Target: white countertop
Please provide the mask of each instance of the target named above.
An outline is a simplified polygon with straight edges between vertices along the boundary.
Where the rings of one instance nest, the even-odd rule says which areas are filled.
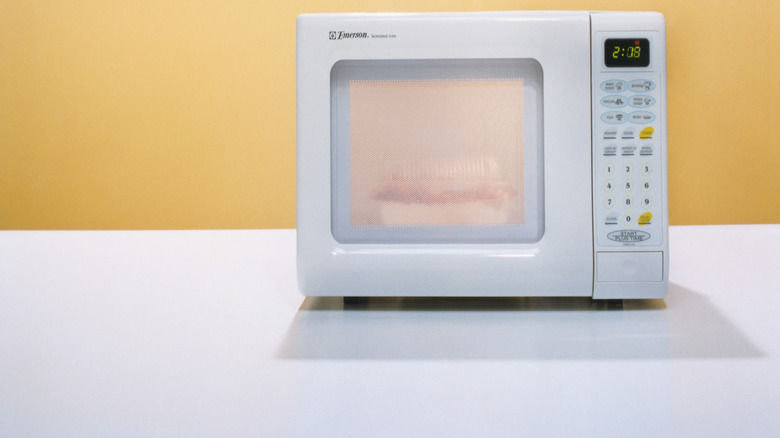
[[[670,234],[670,291],[666,300],[626,301],[622,307],[586,299],[374,299],[344,310],[340,299],[305,299],[297,293],[295,275],[295,231],[0,231],[0,437],[112,437],[455,436],[616,436],[721,436],[780,437],[780,225],[671,227]]]

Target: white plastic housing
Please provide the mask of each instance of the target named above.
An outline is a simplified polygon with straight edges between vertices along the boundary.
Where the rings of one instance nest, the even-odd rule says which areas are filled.
[[[307,296],[593,296],[597,252],[622,252],[622,247],[598,248],[594,247],[591,34],[593,14],[586,12],[502,12],[492,13],[394,14],[323,14],[299,16],[297,25],[298,259],[299,289]],[[623,293],[627,298],[660,295],[640,285],[641,293]],[[665,234],[661,246],[651,248],[666,260]],[[604,289],[609,296],[622,287],[612,282]],[[666,269],[657,289],[666,292]],[[644,21],[644,14],[632,14],[628,20]],[[663,58],[663,46],[655,50]]]

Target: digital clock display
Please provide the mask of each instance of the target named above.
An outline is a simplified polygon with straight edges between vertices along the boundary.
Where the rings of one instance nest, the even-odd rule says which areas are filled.
[[[608,67],[647,67],[650,61],[649,44],[649,40],[645,38],[623,38],[619,39],[606,39],[604,49],[605,65]]]

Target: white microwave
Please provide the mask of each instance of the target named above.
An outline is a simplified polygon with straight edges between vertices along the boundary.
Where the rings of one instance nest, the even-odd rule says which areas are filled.
[[[304,14],[297,19],[297,256],[299,289],[305,296],[587,296],[597,299],[663,298],[668,289],[667,147],[665,21],[659,12],[496,12],[492,13],[343,14]]]

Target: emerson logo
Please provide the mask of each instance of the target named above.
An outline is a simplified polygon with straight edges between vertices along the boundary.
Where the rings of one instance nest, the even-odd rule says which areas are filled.
[[[329,31],[329,39],[332,40],[350,39],[359,38],[368,38],[368,34],[365,32],[355,32],[349,33],[351,32],[337,31]]]

